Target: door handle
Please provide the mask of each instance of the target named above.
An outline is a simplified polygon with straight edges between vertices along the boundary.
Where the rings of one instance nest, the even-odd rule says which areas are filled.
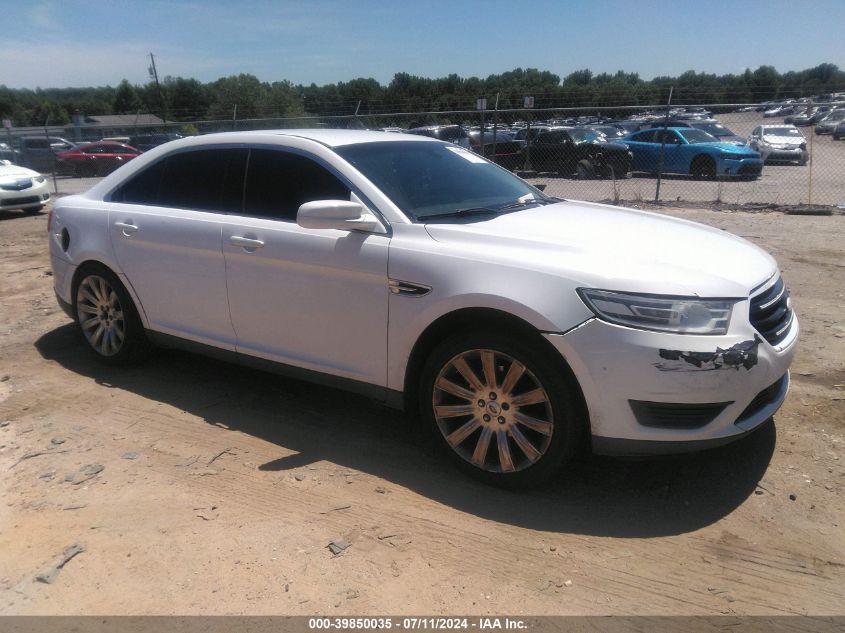
[[[240,246],[248,250],[255,250],[264,247],[264,242],[258,239],[239,236],[230,236],[230,244],[236,246]]]
[[[126,237],[138,231],[138,226],[130,223],[119,222],[115,222],[114,226],[122,230],[122,232]]]

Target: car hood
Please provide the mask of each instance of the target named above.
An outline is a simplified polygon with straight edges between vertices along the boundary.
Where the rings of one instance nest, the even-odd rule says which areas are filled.
[[[739,145],[746,145],[746,139],[742,137],[735,135],[720,136],[720,143],[724,144],[728,144],[736,146]]]
[[[30,169],[15,165],[0,165],[0,180],[5,180],[19,178],[33,178],[40,175],[39,173]]]
[[[806,139],[789,136],[763,135],[763,140],[770,144],[787,145],[800,145],[806,142]]]
[[[629,150],[629,146],[623,142],[611,141],[596,141],[591,143],[605,151],[616,152],[626,152]]]
[[[731,142],[720,142],[716,143],[702,143],[692,144],[694,146],[715,148],[723,152],[728,153],[747,155],[750,157],[756,157],[758,156],[757,152],[747,147],[738,145]]]
[[[712,297],[744,297],[778,271],[776,263],[770,255],[750,242],[729,233],[689,221],[637,210],[586,202],[565,201],[506,214],[481,221],[427,224],[426,229],[433,239],[465,256],[499,265],[506,261],[512,266],[529,267],[569,279],[577,286],[624,291]]]

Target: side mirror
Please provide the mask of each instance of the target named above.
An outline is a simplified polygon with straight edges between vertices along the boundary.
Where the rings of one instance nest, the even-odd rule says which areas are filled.
[[[297,213],[297,224],[303,228],[316,229],[331,229],[353,231],[353,230],[383,234],[387,232],[381,221],[357,202],[338,200],[320,200],[306,203],[300,206]]]

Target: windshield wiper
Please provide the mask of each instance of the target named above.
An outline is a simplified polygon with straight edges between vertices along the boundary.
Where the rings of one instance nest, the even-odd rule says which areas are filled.
[[[418,221],[442,218],[446,218],[465,217],[475,215],[498,214],[501,209],[489,207],[473,207],[460,209],[450,212],[439,214],[429,214],[416,217]]]
[[[473,207],[460,209],[450,212],[438,214],[431,214],[419,216],[416,219],[420,221],[445,218],[451,218],[466,217],[478,215],[494,215],[506,211],[510,211],[536,204],[540,205],[551,204],[553,201],[549,199],[537,198],[529,200],[515,202],[493,207]]]

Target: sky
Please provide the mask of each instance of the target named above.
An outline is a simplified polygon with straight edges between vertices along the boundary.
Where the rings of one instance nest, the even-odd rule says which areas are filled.
[[[155,53],[159,76],[192,77],[205,82],[233,74],[252,73],[263,81],[289,80],[295,84],[325,84],[369,76],[386,85],[398,71],[428,77],[457,75],[484,77],[521,67],[548,70],[562,76],[586,67],[595,72],[637,72],[644,79],[692,70],[717,74],[738,73],[767,63],[782,72],[833,63],[845,69],[845,0],[673,0],[480,0],[281,0],[269,1],[247,0],[146,0],[98,2],[71,0],[0,0],[4,36],[0,40],[0,84],[11,88],[113,86],[125,78],[135,85],[148,82],[149,52]]]

